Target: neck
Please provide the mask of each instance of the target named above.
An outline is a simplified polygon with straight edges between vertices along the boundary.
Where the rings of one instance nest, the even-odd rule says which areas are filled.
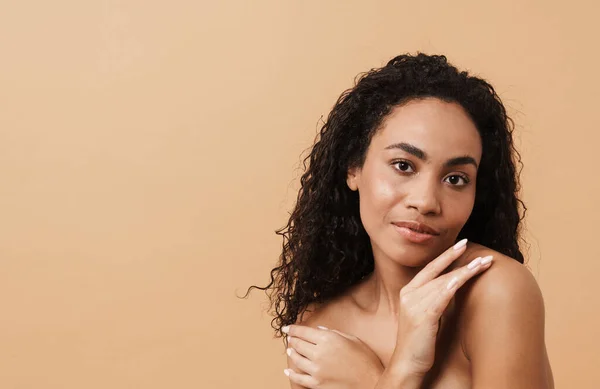
[[[404,266],[388,258],[384,258],[384,255],[376,255],[373,273],[368,277],[365,283],[365,308],[372,312],[384,315],[390,315],[394,317],[398,317],[399,308],[400,292],[403,287],[409,283],[422,268]]]

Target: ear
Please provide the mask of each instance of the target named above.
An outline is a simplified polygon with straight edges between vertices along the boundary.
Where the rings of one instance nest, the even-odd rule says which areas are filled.
[[[353,191],[357,191],[358,189],[358,185],[360,169],[355,167],[349,169],[347,175],[347,179],[346,181],[349,188]]]

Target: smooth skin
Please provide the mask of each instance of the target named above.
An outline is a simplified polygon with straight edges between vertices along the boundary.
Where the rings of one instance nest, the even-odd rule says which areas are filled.
[[[371,240],[375,262],[375,271],[339,297],[324,304],[310,306],[305,315],[294,325],[288,327],[288,374],[292,389],[377,388],[509,389],[554,388],[544,340],[544,305],[540,290],[530,272],[515,260],[480,245],[459,243],[455,249],[455,241],[473,209],[477,171],[482,151],[480,137],[472,121],[460,105],[426,97],[395,108],[372,139],[363,167],[348,170],[347,183],[350,189],[359,191],[361,220]],[[437,231],[437,236],[425,242],[415,243],[401,235],[394,222],[413,221],[426,224]]]

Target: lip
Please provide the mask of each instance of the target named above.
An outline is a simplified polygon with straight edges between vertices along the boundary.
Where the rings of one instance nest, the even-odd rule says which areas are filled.
[[[425,243],[429,241],[439,235],[440,235],[439,231],[428,225],[420,223],[413,221],[401,221],[392,223],[397,231],[407,240],[413,243]]]
[[[391,223],[398,227],[404,227],[414,231],[418,233],[423,233],[431,235],[436,235],[434,236],[440,235],[440,232],[436,229],[426,224],[413,221],[400,221]]]

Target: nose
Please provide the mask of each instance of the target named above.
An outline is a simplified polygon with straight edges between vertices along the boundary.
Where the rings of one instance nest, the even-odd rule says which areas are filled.
[[[406,207],[416,210],[423,215],[436,215],[441,213],[441,207],[438,195],[438,184],[436,179],[423,175],[420,177],[415,177],[407,188],[407,192],[405,198]]]

